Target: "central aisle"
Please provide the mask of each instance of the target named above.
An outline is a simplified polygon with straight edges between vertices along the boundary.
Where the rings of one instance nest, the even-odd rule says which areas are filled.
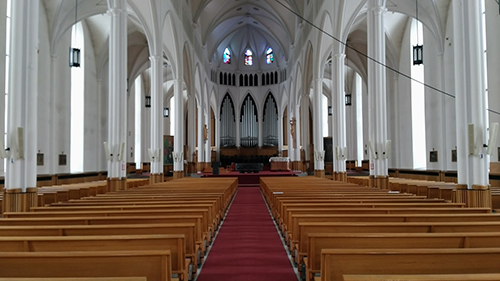
[[[206,260],[197,281],[298,281],[269,212],[257,185],[252,187],[240,187]]]

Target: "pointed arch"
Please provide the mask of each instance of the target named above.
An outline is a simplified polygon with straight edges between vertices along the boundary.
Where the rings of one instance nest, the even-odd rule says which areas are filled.
[[[257,105],[254,99],[250,93],[248,93],[243,100],[241,105],[240,116],[240,145],[244,147],[254,147],[258,145],[258,114]]]

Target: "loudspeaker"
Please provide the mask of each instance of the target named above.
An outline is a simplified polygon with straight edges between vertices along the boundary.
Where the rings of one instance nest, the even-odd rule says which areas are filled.
[[[378,159],[377,155],[374,149],[373,145],[371,141],[369,141],[369,148],[373,159],[376,159],[374,160]]]
[[[6,152],[5,149],[3,142],[4,141],[0,139],[0,159],[4,159],[8,157]]]
[[[109,147],[107,142],[103,142],[104,150],[106,158],[107,161],[111,161],[111,157]]]
[[[388,159],[389,157],[390,152],[391,148],[391,142],[392,144],[391,140],[387,140],[385,150],[385,158]]]
[[[474,128],[474,124],[468,124],[468,155],[475,155],[475,149],[474,134],[475,136]]]
[[[20,159],[24,159],[24,129],[23,127],[19,127],[17,128],[18,138],[18,158]]]
[[[488,155],[492,155],[494,151],[494,146],[496,146],[497,139],[498,135],[499,123],[492,123],[490,127],[489,133],[489,139],[488,141],[486,154]]]

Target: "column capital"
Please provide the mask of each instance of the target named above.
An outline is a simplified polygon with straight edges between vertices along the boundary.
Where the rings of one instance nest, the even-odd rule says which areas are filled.
[[[345,53],[338,53],[334,55],[336,56],[335,57],[338,59],[343,59],[341,60],[345,59],[346,55]]]
[[[126,10],[122,8],[111,8],[107,10],[107,13],[113,16],[118,15],[119,15],[126,12]]]
[[[157,60],[161,60],[162,58],[161,56],[157,55],[152,55],[148,57],[150,58],[149,59],[153,62]]]

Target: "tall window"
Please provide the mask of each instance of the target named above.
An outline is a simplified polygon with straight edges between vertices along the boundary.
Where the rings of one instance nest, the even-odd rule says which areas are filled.
[[[142,129],[141,125],[142,123],[141,117],[142,115],[142,102],[143,98],[142,93],[142,79],[140,74],[135,80],[134,84],[135,88],[135,146],[135,155],[134,160],[136,164],[136,169],[141,169],[142,157],[141,135]]]
[[[266,64],[270,64],[274,62],[273,50],[270,46],[266,51]]]
[[[71,173],[84,172],[84,106],[85,102],[84,95],[84,68],[85,64],[84,53],[84,40],[83,27],[80,21],[72,26],[71,48],[80,48],[81,60],[80,67],[71,67],[71,110],[70,155],[70,169]]]
[[[223,55],[223,63],[226,64],[230,64],[231,62],[231,53],[229,49],[227,48],[225,48]]]
[[[416,80],[422,82],[422,83],[415,82],[413,79],[411,82],[411,100],[412,122],[412,135],[413,157],[413,169],[425,169],[427,164],[426,159],[426,138],[425,115],[425,89],[423,84],[424,80],[424,64],[416,65],[411,64],[411,77]],[[410,47],[413,51],[413,45],[423,44],[423,28],[421,23],[414,19],[411,25],[411,32]]]
[[[11,20],[11,0],[7,0],[6,23],[6,36],[5,40],[6,44],[5,70],[5,83],[4,110],[4,144],[8,143],[7,142],[7,132],[6,134],[7,129],[8,117],[7,108],[8,104],[9,84],[9,77],[10,55],[10,42],[11,36],[10,32]],[[4,159],[4,175],[6,171],[7,159]]]
[[[246,66],[252,66],[253,64],[253,54],[251,50],[249,49],[248,48],[245,52],[245,58],[244,62]]]
[[[357,149],[356,153],[358,166],[362,166],[363,154],[363,111],[362,88],[362,79],[360,75],[355,71],[355,100],[356,120],[357,128],[356,126],[357,138]]]

